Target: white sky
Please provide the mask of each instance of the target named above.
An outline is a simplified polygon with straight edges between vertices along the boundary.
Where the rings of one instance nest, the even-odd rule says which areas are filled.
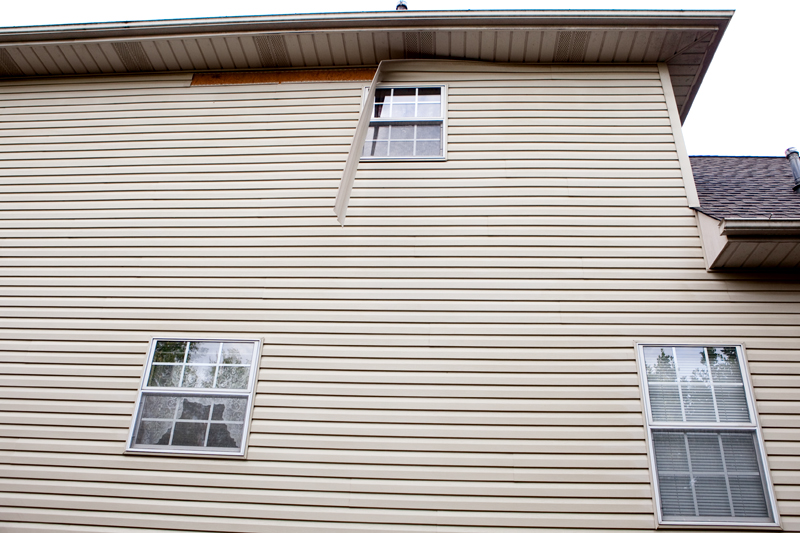
[[[736,14],[722,41],[684,126],[684,134],[690,155],[751,155],[782,156],[786,147],[800,145],[800,110],[797,99],[800,86],[800,72],[796,65],[800,44],[800,2],[769,0],[614,0],[596,1],[562,0],[546,2],[532,0],[407,0],[410,10],[528,9],[736,9]],[[0,21],[1,26],[19,26],[73,23],[278,14],[394,10],[397,0],[292,0],[288,2],[244,0],[37,0],[19,1],[5,0]]]

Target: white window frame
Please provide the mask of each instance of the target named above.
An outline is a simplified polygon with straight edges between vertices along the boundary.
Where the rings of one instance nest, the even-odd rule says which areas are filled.
[[[441,112],[440,117],[385,118],[377,118],[373,117],[374,109],[374,101],[367,102],[369,87],[365,87],[362,96],[362,113],[369,113],[369,123],[368,127],[374,124],[383,124],[387,125],[396,124],[442,124],[442,135],[441,142],[442,156],[363,156],[363,147],[370,140],[366,138],[361,148],[360,160],[365,162],[372,161],[447,161],[447,117],[448,103],[447,98],[448,88],[447,84],[422,84],[416,85],[378,84],[375,89],[414,89],[437,88],[441,89]]]
[[[637,364],[641,386],[643,404],[645,409],[646,433],[658,523],[661,526],[676,526],[744,528],[754,529],[769,528],[780,528],[780,521],[768,465],[766,461],[766,453],[743,344],[735,342],[729,343],[690,343],[649,342],[636,344]],[[699,429],[719,431],[731,430],[755,434],[757,459],[761,473],[771,521],[739,519],[735,517],[710,517],[706,519],[694,517],[678,520],[668,520],[663,517],[653,435],[653,430],[670,430],[686,430]],[[712,422],[658,422],[653,420],[645,362],[644,351],[645,347],[659,347],[736,348],[744,390],[751,420],[749,423]]]
[[[208,456],[245,457],[248,447],[250,427],[254,405],[255,390],[262,349],[262,339],[246,338],[157,337],[151,339],[133,414],[126,446],[126,453],[195,456]],[[135,445],[134,443],[139,423],[144,394],[194,396],[202,398],[217,397],[228,397],[235,398],[247,396],[247,402],[240,448],[232,449],[189,447],[157,445]],[[184,387],[152,387],[147,384],[153,365],[156,346],[158,342],[198,342],[221,343],[254,343],[254,352],[251,362],[247,389],[194,388]]]

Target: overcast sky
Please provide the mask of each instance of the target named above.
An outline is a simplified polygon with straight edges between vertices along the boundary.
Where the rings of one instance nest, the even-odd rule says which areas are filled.
[[[800,145],[800,114],[797,98],[800,81],[797,64],[800,47],[800,3],[769,0],[689,0],[589,1],[563,0],[546,2],[531,0],[406,0],[410,10],[523,9],[732,9],[737,11],[723,39],[684,126],[684,134],[690,155],[755,155],[782,156],[786,147]],[[117,0],[60,0],[16,1],[6,0],[0,22],[1,26],[19,26],[74,23],[279,14],[394,10],[397,0],[293,0],[289,2],[244,0],[136,0],[124,2]]]

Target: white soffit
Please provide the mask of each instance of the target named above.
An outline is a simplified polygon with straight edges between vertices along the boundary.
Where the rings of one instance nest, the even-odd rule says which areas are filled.
[[[9,28],[0,28],[0,78],[155,72],[370,66],[387,59],[439,58],[468,59],[505,63],[668,63],[680,115],[684,119],[733,11],[509,11],[423,12],[391,12],[249,17]]]

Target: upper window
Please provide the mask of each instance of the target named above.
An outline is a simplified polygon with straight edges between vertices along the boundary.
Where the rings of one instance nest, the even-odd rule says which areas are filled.
[[[657,496],[660,523],[677,524],[777,525],[777,516],[763,448],[763,444],[740,346],[662,346],[639,346],[646,401],[651,450],[656,474]]]
[[[378,88],[372,106],[370,123],[362,153],[362,159],[441,159],[445,158],[444,137],[445,117],[444,86],[433,87],[408,87]]]
[[[255,340],[202,340],[154,339],[151,344],[128,444],[129,451],[230,455],[243,455],[252,406],[255,377],[260,351],[260,342]]]

